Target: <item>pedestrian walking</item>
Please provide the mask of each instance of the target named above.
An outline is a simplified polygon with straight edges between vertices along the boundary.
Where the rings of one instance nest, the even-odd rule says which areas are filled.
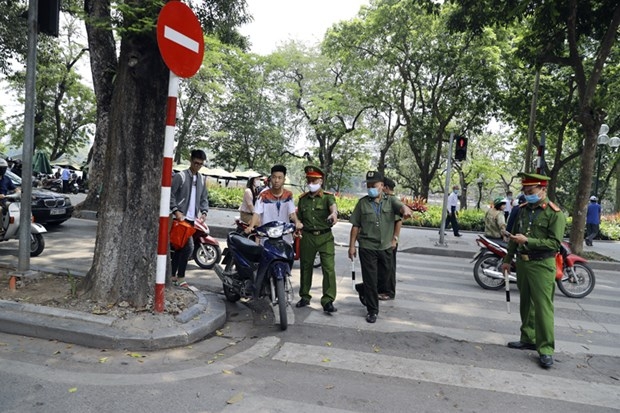
[[[503,261],[502,271],[510,271],[511,262],[516,253],[517,286],[520,294],[521,333],[519,341],[509,342],[508,348],[536,350],[539,355],[539,364],[546,369],[553,365],[553,355],[555,347],[554,330],[554,299],[556,269],[555,256],[559,252],[564,233],[566,222],[565,216],[557,205],[548,200],[546,192],[547,184],[550,178],[542,175],[521,173],[523,189],[527,205],[520,207],[508,245],[508,252]]]
[[[367,310],[366,321],[370,323],[375,323],[379,312],[378,286],[385,282],[386,277],[391,273],[392,259],[392,243],[394,239],[394,225],[397,213],[406,218],[411,216],[411,210],[395,197],[387,196],[383,191],[383,175],[376,171],[368,171],[366,177],[367,195],[359,199],[350,217],[351,229],[348,255],[351,260],[357,256],[356,241],[359,245],[359,258],[361,263],[365,302]]]
[[[174,175],[171,186],[170,203],[170,209],[175,220],[184,221],[193,226],[195,220],[206,220],[208,209],[208,192],[204,178],[199,172],[206,161],[206,153],[202,150],[196,149],[191,151],[189,168]],[[171,275],[171,279],[174,285],[184,288],[189,287],[185,279],[185,273],[188,261],[190,256],[193,251],[193,241],[191,236],[185,246],[177,250],[172,251],[171,265],[172,269]]]
[[[304,170],[309,190],[299,197],[297,216],[303,225],[302,237],[300,241],[300,285],[299,294],[301,298],[297,303],[296,307],[304,307],[310,304],[314,259],[317,253],[319,254],[323,278],[321,304],[325,312],[332,313],[337,311],[333,304],[336,298],[335,247],[334,237],[331,228],[337,221],[337,207],[334,195],[323,190],[324,174],[322,170],[315,166],[306,166]]]
[[[601,214],[601,205],[597,202],[598,200],[596,196],[590,196],[590,203],[587,208],[586,221],[586,245],[591,246],[593,245],[593,239],[598,235],[599,231],[600,222]]]
[[[459,185],[454,185],[452,193],[448,197],[448,202],[447,209],[448,207],[447,216],[447,221],[452,227],[453,232],[454,236],[459,237],[463,236],[459,233],[460,228],[458,222],[459,198],[458,200],[459,192]]]

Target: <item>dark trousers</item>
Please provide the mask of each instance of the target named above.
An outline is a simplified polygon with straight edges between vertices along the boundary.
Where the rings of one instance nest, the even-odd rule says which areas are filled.
[[[68,193],[69,191],[69,180],[62,180],[62,192],[64,193]]]
[[[171,250],[171,276],[181,279],[185,277],[185,273],[188,261],[193,251],[194,245],[192,237],[190,237],[186,245],[182,249],[176,250]],[[189,223],[193,225],[193,221],[186,221]]]
[[[586,224],[586,235],[587,233],[586,240],[586,244],[588,245],[592,245],[592,242],[594,238],[598,235],[599,231],[599,224]]]
[[[385,278],[385,282],[383,284],[379,284],[378,293],[381,294],[387,294],[390,298],[395,298],[396,276],[396,257],[398,245],[392,251],[391,271],[388,277]]]
[[[392,265],[392,257],[393,251],[391,247],[386,250],[375,250],[359,248],[359,255],[362,271],[362,275],[364,287],[364,292],[367,310],[369,314],[379,314],[378,285],[385,285],[387,279],[391,273]]]
[[[447,217],[446,218],[446,230],[448,227],[448,225],[451,225],[453,230],[454,235],[458,235],[460,227],[459,226],[456,215],[455,213],[448,213]]]

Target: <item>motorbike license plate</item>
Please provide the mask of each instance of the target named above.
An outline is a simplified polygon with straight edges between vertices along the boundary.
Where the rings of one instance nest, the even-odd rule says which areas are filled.
[[[55,208],[50,210],[50,215],[62,215],[66,213],[66,209],[64,208]]]

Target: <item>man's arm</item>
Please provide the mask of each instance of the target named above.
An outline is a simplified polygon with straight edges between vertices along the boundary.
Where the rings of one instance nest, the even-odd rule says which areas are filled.
[[[397,246],[399,242],[400,233],[402,226],[403,220],[399,219],[395,221],[394,228],[394,234],[392,242],[392,247],[394,250]]]
[[[354,257],[356,257],[356,248],[355,243],[356,243],[359,232],[359,227],[355,226],[352,226],[350,233],[350,237],[348,255],[349,259],[353,260]]]
[[[338,216],[337,205],[335,202],[333,204],[329,206],[330,214],[328,217],[328,220],[330,220],[332,225],[335,225],[338,220]]]
[[[297,215],[294,211],[293,213],[289,214],[289,219],[293,221],[295,224],[297,230],[301,230],[303,227],[303,225],[301,221],[297,218]]]

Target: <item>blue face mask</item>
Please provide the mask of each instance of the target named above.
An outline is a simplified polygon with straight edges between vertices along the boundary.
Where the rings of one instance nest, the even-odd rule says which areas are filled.
[[[375,199],[373,198],[377,198],[379,195],[379,191],[378,189],[373,187],[374,188],[368,188],[367,192],[369,197]]]
[[[526,201],[530,204],[535,204],[541,200],[539,194],[534,194],[530,195],[525,195],[525,197]]]

